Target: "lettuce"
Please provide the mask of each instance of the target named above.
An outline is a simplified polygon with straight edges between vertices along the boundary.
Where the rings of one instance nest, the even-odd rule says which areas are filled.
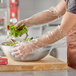
[[[21,25],[20,26],[16,28],[15,25],[8,25],[8,26],[10,30],[10,35],[14,36],[15,37],[20,37],[24,34],[27,34],[28,30],[27,32],[27,27],[23,24]]]
[[[15,25],[11,25],[9,24],[8,26],[10,30],[10,34],[9,32],[10,35],[16,37],[14,38],[19,37],[20,37],[24,34],[26,34],[25,39],[24,37],[24,41],[31,41],[30,37],[29,39],[28,36],[28,32],[27,27],[23,24],[16,28]],[[19,43],[21,41],[14,41],[11,39],[12,42],[10,43],[6,43],[7,46],[13,46]]]

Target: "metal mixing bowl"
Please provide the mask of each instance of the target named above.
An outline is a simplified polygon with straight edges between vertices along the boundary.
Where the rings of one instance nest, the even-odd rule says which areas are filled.
[[[48,55],[49,51],[50,51],[48,47],[41,48],[33,51],[29,54],[23,59],[20,58],[22,57],[16,58],[13,56],[11,54],[12,51],[11,51],[14,47],[13,46],[9,46],[1,45],[1,47],[6,56],[18,61],[36,61],[40,60],[46,56]]]

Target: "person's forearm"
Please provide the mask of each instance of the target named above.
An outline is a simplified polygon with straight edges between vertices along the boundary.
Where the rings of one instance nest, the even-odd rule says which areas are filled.
[[[65,2],[62,0],[56,7],[51,9],[50,11],[50,9],[35,15],[31,17],[26,20],[26,25],[29,26],[42,24],[47,23],[54,20],[59,17],[63,15],[65,12]]]
[[[40,13],[34,16],[33,16],[26,21],[31,25],[37,25],[47,23],[54,20],[54,19],[58,18],[58,16],[55,11],[55,10],[52,9],[51,11],[48,10]]]
[[[37,45],[33,47],[38,48],[46,46],[55,42],[61,39],[65,36],[69,34],[68,33],[71,29],[76,23],[76,15],[74,14],[72,14],[68,12],[64,15],[64,18],[62,20],[60,27],[59,27],[52,31],[49,31],[49,33],[45,35],[40,38],[35,42],[34,41],[33,45]],[[71,17],[71,21],[70,19]]]

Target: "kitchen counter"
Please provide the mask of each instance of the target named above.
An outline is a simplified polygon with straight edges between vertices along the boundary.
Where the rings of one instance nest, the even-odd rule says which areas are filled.
[[[15,72],[0,72],[0,76],[76,76],[76,70],[75,70],[71,68],[69,68],[68,71],[64,70],[58,70],[44,71],[29,71]]]

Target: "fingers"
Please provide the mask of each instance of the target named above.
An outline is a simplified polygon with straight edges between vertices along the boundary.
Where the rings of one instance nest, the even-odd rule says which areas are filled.
[[[13,50],[11,53],[11,55],[17,58],[20,57],[21,59],[25,59],[23,58],[28,55],[32,50],[29,44],[27,43],[21,42],[23,43],[18,44]]]
[[[22,20],[16,24],[15,27],[18,27],[22,24],[24,24],[24,20]]]
[[[16,47],[12,49],[12,52],[14,52],[18,51],[19,47]]]
[[[10,54],[14,56],[19,54],[19,51],[15,51],[17,52],[13,52]]]
[[[15,26],[16,28],[20,26],[22,23],[23,22],[18,22]]]
[[[16,58],[22,57],[23,55],[21,52],[20,54],[18,50],[17,52],[13,52],[12,55]]]
[[[17,55],[20,53],[19,47],[16,47],[12,49],[11,55],[14,55],[12,56]]]
[[[20,50],[19,50],[15,52],[12,52],[11,55],[15,57],[16,58],[22,57],[21,58],[23,59],[26,55],[26,53],[24,52],[20,52]]]
[[[10,54],[16,58],[23,56],[22,55],[21,51],[19,50],[15,51],[14,51]]]
[[[12,49],[11,55],[15,57],[16,58],[20,57],[24,55],[24,51],[23,50],[21,46],[21,48],[19,47],[14,47],[16,48]]]
[[[27,51],[19,49],[14,49],[12,53],[10,54],[16,58],[21,57],[19,58],[24,59],[24,57],[28,55],[30,51],[29,50]]]

